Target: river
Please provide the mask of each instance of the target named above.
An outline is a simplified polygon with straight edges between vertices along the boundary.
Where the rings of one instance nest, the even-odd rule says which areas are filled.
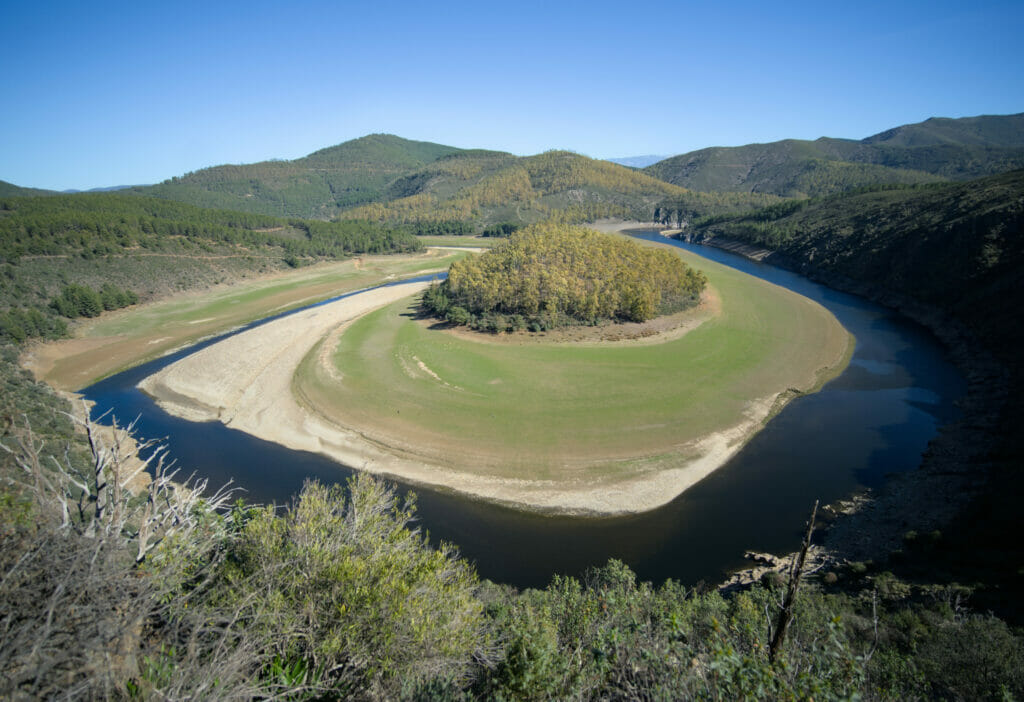
[[[555,573],[575,575],[615,557],[629,564],[642,580],[676,579],[688,585],[720,582],[727,573],[744,566],[743,553],[749,549],[779,553],[794,551],[814,500],[829,503],[865,487],[878,486],[887,474],[914,469],[936,428],[958,416],[954,403],[967,387],[933,334],[894,311],[809,281],[799,275],[713,248],[667,240],[652,232],[640,236],[667,242],[805,295],[829,309],[858,340],[849,368],[819,392],[793,400],[727,464],[664,507],[641,515],[598,519],[537,516],[470,500],[439,491],[416,487],[419,523],[433,541],[453,542],[483,577],[523,587],[544,587]],[[290,450],[212,422],[195,424],[166,414],[135,386],[142,378],[197,349],[200,344],[108,378],[81,391],[96,404],[94,417],[110,410],[123,422],[136,418],[139,436],[164,439],[184,476],[193,472],[218,487],[230,479],[245,490],[244,498],[258,503],[287,502],[308,478],[343,482],[352,471],[318,455]]]

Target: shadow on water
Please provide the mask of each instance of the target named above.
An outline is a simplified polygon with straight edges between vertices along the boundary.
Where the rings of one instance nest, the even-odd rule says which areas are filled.
[[[546,585],[554,573],[574,574],[617,557],[632,566],[641,578],[658,582],[671,577],[688,584],[719,581],[728,571],[743,566],[742,553],[748,549],[778,552],[793,550],[812,502],[837,500],[864,486],[876,486],[890,473],[913,469],[938,426],[957,416],[953,403],[966,387],[934,337],[922,327],[883,307],[817,284],[792,273],[712,248],[670,242],[693,252],[798,292],[826,306],[858,339],[849,369],[819,392],[791,402],[726,465],[664,507],[641,515],[603,519],[546,517],[475,502],[442,491],[417,488],[420,521],[433,540],[454,542],[484,577],[525,587]],[[167,415],[134,386],[144,377],[215,339],[98,382],[82,393],[96,403],[96,415],[111,409],[123,420],[139,417],[138,432],[148,438],[167,437],[168,448],[185,473],[193,471],[216,487],[232,479],[253,502],[287,502],[307,478],[343,482],[353,471],[318,455],[286,449],[212,422],[196,424]],[[642,237],[665,242],[654,232]]]

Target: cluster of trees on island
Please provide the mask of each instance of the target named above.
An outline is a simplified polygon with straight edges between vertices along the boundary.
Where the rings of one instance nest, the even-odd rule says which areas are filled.
[[[429,288],[421,298],[424,311],[454,324],[492,331],[528,329],[538,331],[564,326],[616,321],[644,322],[652,317],[679,311],[697,303],[706,283],[704,274],[687,266],[676,254],[660,249],[644,247],[632,241],[579,227],[549,224],[535,225],[512,234],[506,242],[481,255],[452,263],[446,280]]]

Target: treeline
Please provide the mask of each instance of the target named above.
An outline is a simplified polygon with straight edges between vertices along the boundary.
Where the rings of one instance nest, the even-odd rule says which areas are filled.
[[[446,280],[426,290],[421,301],[425,311],[450,322],[494,331],[529,329],[536,331],[571,324],[595,324],[603,320],[644,321],[656,315],[675,312],[695,303],[705,286],[706,278],[670,252],[641,246],[632,241],[581,228],[547,224],[532,226],[512,234],[506,242],[476,257],[452,263]]]
[[[67,335],[67,326],[64,321],[35,307],[15,307],[0,312],[0,343],[5,342],[19,344],[31,338],[58,339]]]
[[[114,193],[104,193],[36,198],[15,198],[0,200],[0,262],[15,262],[23,256],[81,255],[86,258],[121,253],[134,248],[161,251],[177,246],[193,248],[221,244],[243,247],[284,249],[284,256],[337,257],[353,253],[375,253],[415,250],[420,246],[410,235],[369,222],[323,222],[312,220],[284,219],[263,215],[206,209],[169,201]]]
[[[109,311],[129,306],[138,303],[138,296],[130,290],[123,290],[109,283],[104,283],[98,291],[87,286],[74,284],[65,286],[59,295],[51,301],[50,307],[63,316],[68,318],[87,317],[97,317],[104,311]]]
[[[462,220],[440,220],[436,221],[420,221],[399,226],[400,230],[416,236],[470,236],[474,234],[475,228],[471,222]]]
[[[522,228],[522,224],[510,222],[502,222],[487,227],[481,232],[481,236],[491,238],[506,238],[515,232]]]

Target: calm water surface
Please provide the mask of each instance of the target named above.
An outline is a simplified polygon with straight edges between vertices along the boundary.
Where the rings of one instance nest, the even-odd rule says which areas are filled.
[[[541,517],[475,502],[437,491],[417,487],[420,522],[434,540],[457,543],[463,555],[476,563],[480,576],[520,586],[545,586],[554,573],[575,575],[612,557],[625,561],[645,580],[677,579],[686,584],[720,581],[727,572],[743,566],[742,552],[751,549],[783,553],[794,549],[813,502],[838,500],[864,486],[877,486],[888,473],[916,469],[921,454],[938,427],[957,416],[953,402],[964,393],[965,383],[930,332],[891,310],[814,283],[798,275],[712,248],[669,242],[799,293],[827,307],[858,340],[849,369],[818,393],[794,400],[728,463],[665,507],[639,516],[598,519]],[[315,454],[289,450],[215,423],[193,423],[168,415],[134,387],[141,379],[213,340],[103,380],[82,392],[96,403],[95,416],[110,410],[123,422],[138,417],[137,432],[147,438],[165,438],[171,453],[186,474],[194,471],[216,487],[232,479],[253,502],[287,502],[306,478],[343,482],[353,471]],[[653,231],[643,237],[665,241]]]

